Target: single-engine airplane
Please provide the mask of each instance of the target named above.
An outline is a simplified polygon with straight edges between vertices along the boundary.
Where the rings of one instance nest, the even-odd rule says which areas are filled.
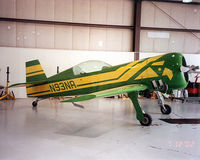
[[[26,83],[22,83],[14,84],[8,87],[26,86],[27,96],[30,97],[38,97],[32,104],[35,108],[39,100],[50,97],[65,96],[78,96],[76,97],[61,101],[62,102],[71,102],[74,104],[76,102],[88,100],[95,98],[127,93],[129,98],[130,98],[136,111],[136,117],[143,126],[149,126],[152,122],[152,118],[142,110],[138,102],[138,92],[156,91],[161,109],[162,114],[171,114],[171,108],[169,105],[165,104],[161,92],[171,93],[175,89],[186,88],[188,81],[188,74],[182,70],[187,67],[185,59],[183,55],[179,53],[169,53],[167,54],[161,55],[115,66],[111,66],[105,62],[97,61],[90,61],[84,62],[48,78],[46,76],[40,64],[39,60],[35,60],[26,62]]]

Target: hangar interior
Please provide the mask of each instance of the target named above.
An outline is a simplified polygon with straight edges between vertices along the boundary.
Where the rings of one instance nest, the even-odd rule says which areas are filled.
[[[185,3],[181,0],[30,0],[0,0],[0,86],[6,86],[7,65],[10,69],[9,79],[10,84],[26,82],[25,62],[38,58],[48,78],[57,73],[57,68],[61,72],[84,61],[93,60],[101,60],[113,66],[170,52],[178,52],[183,54],[186,59],[188,65],[200,66],[200,0]],[[199,101],[176,101],[166,100],[172,107],[172,113],[168,115],[161,115],[156,99],[139,99],[143,109],[151,114],[154,120],[152,126],[146,127],[140,126],[136,119],[134,109],[128,99],[106,99],[102,98],[80,103],[85,106],[84,110],[67,103],[59,103],[59,100],[43,100],[36,109],[32,109],[32,99],[26,96],[26,87],[20,88],[11,88],[17,98],[15,101],[9,100],[0,101],[0,159],[108,159],[179,159],[199,159],[200,136],[199,135],[200,127],[197,122],[200,112]],[[194,119],[193,124],[169,124],[159,119],[187,118]],[[189,80],[200,86],[200,82],[197,71],[189,74]],[[196,97],[200,97],[200,89],[198,89]]]

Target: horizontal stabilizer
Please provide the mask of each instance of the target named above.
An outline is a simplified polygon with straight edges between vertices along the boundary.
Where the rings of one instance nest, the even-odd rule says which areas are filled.
[[[46,83],[47,81],[48,83],[47,78],[41,65],[39,61],[40,60],[34,60],[26,62],[26,83],[20,83],[14,84],[9,86],[9,88],[14,87],[27,87],[31,85],[42,84]]]
[[[104,97],[115,95],[128,93],[136,91],[141,91],[147,89],[147,86],[146,85],[138,84],[132,84],[134,85],[129,85],[125,86],[112,89],[105,90],[100,92],[97,92],[90,94],[80,96],[66,100],[60,102],[76,102],[88,100],[95,98]]]
[[[10,85],[8,88],[17,87],[25,87],[29,85],[40,84],[46,83],[48,81],[44,80],[46,81],[35,81],[27,83],[19,83]]]

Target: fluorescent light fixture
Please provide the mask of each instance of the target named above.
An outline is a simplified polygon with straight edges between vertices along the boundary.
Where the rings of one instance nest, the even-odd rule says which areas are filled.
[[[168,39],[170,35],[169,36],[169,32],[148,32],[148,36],[147,34],[148,38],[159,38]]]
[[[185,3],[189,3],[193,1],[191,0],[182,0],[184,4]]]
[[[98,44],[101,48],[103,45],[103,41],[99,41]]]

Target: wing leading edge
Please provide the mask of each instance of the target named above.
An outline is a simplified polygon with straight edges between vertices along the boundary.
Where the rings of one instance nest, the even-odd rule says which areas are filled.
[[[105,90],[103,91],[97,92],[90,94],[80,96],[66,100],[60,102],[76,102],[88,100],[95,98],[110,96],[115,95],[121,94],[128,93],[136,91],[141,91],[147,89],[147,86],[142,84],[132,84],[134,85],[129,85],[125,86],[112,89]]]

